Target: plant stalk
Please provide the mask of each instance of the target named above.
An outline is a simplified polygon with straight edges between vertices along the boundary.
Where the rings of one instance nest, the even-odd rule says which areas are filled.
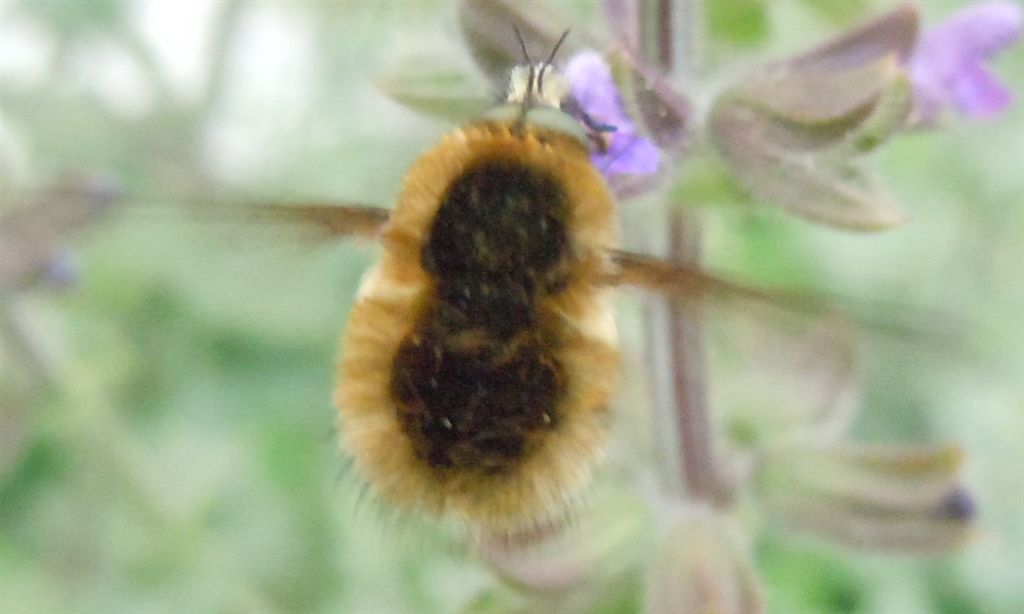
[[[663,318],[663,322],[652,322],[647,328],[649,357],[667,360],[670,386],[654,391],[653,398],[657,404],[655,426],[662,438],[669,431],[677,449],[663,454],[663,462],[678,463],[678,468],[668,468],[663,474],[682,481],[682,485],[668,484],[668,494],[682,493],[686,498],[697,501],[711,501],[715,493],[716,475],[711,422],[707,404],[705,354],[700,305],[678,298],[668,299],[666,309],[648,311],[648,317]],[[639,39],[638,50],[649,64],[656,66],[675,83],[691,83],[700,67],[704,33],[703,0],[637,0]],[[664,212],[669,233],[668,260],[693,269],[700,265],[703,239],[702,226],[697,210],[682,203],[665,203]],[[652,369],[661,365],[652,362]]]

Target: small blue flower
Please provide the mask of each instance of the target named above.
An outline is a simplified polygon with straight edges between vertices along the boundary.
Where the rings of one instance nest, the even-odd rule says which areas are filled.
[[[591,157],[592,162],[606,176],[622,174],[641,175],[653,174],[658,170],[660,155],[658,148],[649,140],[638,135],[634,124],[626,115],[617,89],[608,66],[600,54],[592,51],[582,51],[569,61],[564,73],[571,86],[572,95],[579,108],[596,124],[609,126],[615,130],[602,131],[601,136],[607,141],[605,151],[595,151]]]
[[[915,93],[915,112],[922,123],[935,123],[945,106],[952,105],[964,116],[979,118],[990,117],[1010,104],[1013,96],[984,66],[984,62],[1019,39],[1024,31],[1024,10],[1017,2],[993,1],[971,6],[955,14],[947,21],[923,34],[909,62],[909,70]]]

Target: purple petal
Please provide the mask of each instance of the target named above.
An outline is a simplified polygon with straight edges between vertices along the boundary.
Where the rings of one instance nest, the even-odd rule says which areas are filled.
[[[573,97],[578,105],[594,122],[614,127],[614,131],[602,134],[608,141],[607,152],[593,154],[592,160],[597,168],[607,176],[618,174],[652,174],[658,170],[660,153],[656,146],[649,140],[637,135],[635,126],[626,115],[609,67],[602,56],[592,51],[584,51],[572,57],[565,70],[565,75],[571,85]]]
[[[584,51],[573,57],[566,66],[565,75],[571,85],[573,96],[579,105],[594,119],[604,123],[608,123],[620,128],[630,122],[626,117],[609,67],[598,53],[591,51]]]
[[[990,117],[1008,106],[1013,100],[1012,94],[988,71],[980,65],[965,69],[951,85],[952,101],[960,112],[968,117],[985,118]]]
[[[929,55],[943,55],[949,60],[961,59],[970,61],[988,59],[1020,38],[1024,24],[1024,10],[1017,2],[1001,1],[992,1],[973,5],[961,10],[944,23],[929,30],[923,35],[918,50]]]
[[[983,67],[982,63],[1018,40],[1024,31],[1024,8],[1014,2],[994,1],[971,6],[956,14],[946,22],[926,32],[915,50],[908,67],[915,92],[916,113],[923,122],[935,122],[944,106],[954,105],[962,114],[973,117],[989,117],[1007,106],[1011,101],[1010,93]]]
[[[638,136],[615,135],[612,145],[606,153],[594,153],[591,158],[595,166],[605,175],[626,174],[645,175],[654,173],[659,169],[660,153],[658,149],[651,141]]]

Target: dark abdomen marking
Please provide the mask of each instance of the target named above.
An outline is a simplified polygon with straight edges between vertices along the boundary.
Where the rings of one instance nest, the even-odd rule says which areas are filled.
[[[556,409],[565,391],[565,373],[556,357],[560,346],[560,322],[539,312],[538,301],[563,287],[571,253],[567,227],[568,203],[562,187],[550,175],[508,159],[490,159],[471,166],[449,185],[422,251],[422,266],[434,278],[436,293],[422,311],[414,331],[402,342],[394,361],[391,386],[401,422],[417,453],[433,467],[471,469],[495,472],[509,469],[531,451],[531,444],[559,421]]]

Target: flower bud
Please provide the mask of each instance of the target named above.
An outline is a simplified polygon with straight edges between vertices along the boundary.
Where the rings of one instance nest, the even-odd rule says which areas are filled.
[[[878,550],[930,554],[949,552],[961,546],[969,537],[975,512],[974,501],[958,480],[963,453],[955,446],[892,447],[849,444],[824,446],[804,442],[779,447],[765,453],[755,479],[755,488],[772,518],[792,530],[810,533],[849,545]]]

